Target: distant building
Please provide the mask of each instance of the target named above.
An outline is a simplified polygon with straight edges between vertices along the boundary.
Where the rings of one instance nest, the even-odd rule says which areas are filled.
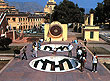
[[[45,12],[35,11],[34,14],[39,15],[46,15],[46,13]]]
[[[44,24],[45,18],[45,16],[43,15],[30,14],[26,13],[19,13],[17,14],[7,14],[7,18],[9,25],[11,28],[11,29],[18,30],[26,30],[34,28],[32,27],[37,27],[41,25],[43,22]]]
[[[7,2],[6,4],[4,0],[0,0],[0,12],[11,13],[18,13],[18,10],[16,8],[15,10],[15,6],[9,6]]]
[[[55,5],[56,7],[56,2],[53,0],[49,0],[47,3],[47,4],[44,9],[44,12],[51,14],[53,13],[54,9]]]
[[[87,15],[85,16],[85,25],[83,29],[83,38],[86,39],[87,41],[99,41],[99,26],[96,26],[93,24],[93,21],[94,21],[94,14],[93,13],[90,13],[90,18],[89,18],[89,15]],[[88,23],[88,21],[90,22]],[[88,19],[89,18],[89,19]],[[89,20],[90,19],[90,20]]]
[[[9,29],[16,30],[25,30],[32,29],[34,27],[38,27],[42,25],[44,22],[45,24],[45,17],[47,13],[48,13],[52,14],[54,10],[55,5],[56,7],[56,2],[53,0],[49,0],[47,3],[46,7],[44,8],[44,12],[40,12],[38,11],[34,12],[34,14],[24,12],[20,12],[16,9],[15,8],[14,6],[9,6],[7,2],[6,4],[4,0],[0,0],[0,11],[3,12],[7,13],[6,18],[8,22]]]

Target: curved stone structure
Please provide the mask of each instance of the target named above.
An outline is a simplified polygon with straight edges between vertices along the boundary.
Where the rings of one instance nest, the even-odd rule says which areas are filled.
[[[56,48],[56,52],[63,52],[68,51],[68,45],[60,44],[45,44],[47,45],[42,45],[40,50],[44,51],[53,52],[54,48]]]
[[[64,72],[74,70],[80,67],[80,63],[73,58],[71,58],[63,56],[45,56],[47,57],[42,57],[32,60],[29,64],[33,69],[47,72]]]

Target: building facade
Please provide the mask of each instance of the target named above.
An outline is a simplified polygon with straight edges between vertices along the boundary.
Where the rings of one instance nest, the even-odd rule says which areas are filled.
[[[48,13],[52,14],[54,10],[55,5],[56,7],[56,2],[53,0],[49,0],[47,3],[46,7],[44,8],[44,12],[41,12],[37,11],[33,14],[24,12],[20,12],[16,9],[15,8],[14,6],[9,6],[7,2],[6,4],[4,0],[0,0],[0,11],[6,13],[7,13],[6,18],[8,22],[8,26],[11,27],[8,29],[17,30],[25,30],[32,29],[34,27],[38,27],[42,25],[44,22],[45,24],[45,17],[47,13]]]
[[[53,13],[54,9],[55,5],[56,7],[56,2],[53,0],[49,0],[47,3],[47,4],[44,9],[44,12],[51,14]]]
[[[26,30],[34,28],[32,27],[37,27],[41,25],[43,22],[44,24],[45,18],[46,17],[42,15],[38,15],[25,13],[19,14],[21,13],[17,14],[7,14],[7,18],[9,25],[11,28],[11,29],[18,30]]]
[[[93,24],[93,21],[94,21],[94,14],[93,13],[90,13],[90,18],[89,18],[89,15],[87,15],[85,16],[85,25],[83,29],[83,38],[86,39],[87,41],[99,41],[99,30],[100,29],[99,26],[96,26]],[[88,22],[90,22],[88,23]],[[88,19],[89,18],[89,19]],[[89,19],[90,19],[90,20]]]
[[[6,4],[4,0],[0,0],[0,12],[9,13],[18,13],[18,10],[14,7],[16,6],[9,6],[7,2]]]

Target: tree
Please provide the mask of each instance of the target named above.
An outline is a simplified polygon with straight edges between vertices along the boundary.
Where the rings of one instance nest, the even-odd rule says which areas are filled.
[[[78,22],[83,22],[81,21],[85,19],[83,18],[84,14],[84,10],[85,11],[83,8],[79,8],[77,4],[76,5],[72,2],[67,0],[62,0],[64,1],[59,3],[61,4],[55,6],[55,9],[53,14],[52,15],[52,21],[58,21],[62,23],[67,23],[65,24],[69,23]]]
[[[104,7],[103,3],[97,3],[97,7],[95,9],[95,22],[98,23],[105,23],[105,18],[104,11]]]
[[[102,23],[109,22],[109,26],[110,24],[110,0],[105,0],[101,3],[97,3],[97,7],[95,9],[95,14],[94,12],[95,16],[94,21],[96,23]]]
[[[103,1],[104,3],[104,9],[105,19],[108,23],[109,21],[109,27],[110,25],[110,0],[105,0]]]

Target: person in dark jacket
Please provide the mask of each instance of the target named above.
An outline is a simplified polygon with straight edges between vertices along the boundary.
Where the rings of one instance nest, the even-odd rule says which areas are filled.
[[[87,44],[87,40],[85,38],[84,43],[85,47]]]
[[[27,59],[26,50],[27,46],[25,46],[23,50],[23,51],[22,55],[23,53],[22,61],[25,57],[26,60],[29,60]]]

